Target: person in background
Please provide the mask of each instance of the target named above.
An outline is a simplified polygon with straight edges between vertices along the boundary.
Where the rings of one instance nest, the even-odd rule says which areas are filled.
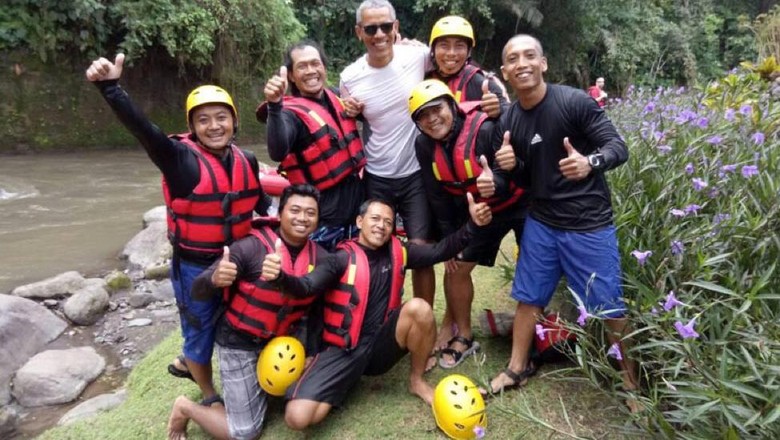
[[[608,97],[607,93],[602,89],[604,89],[605,81],[603,77],[596,78],[595,84],[588,89],[588,93],[598,104],[602,108],[606,105],[606,101]]]

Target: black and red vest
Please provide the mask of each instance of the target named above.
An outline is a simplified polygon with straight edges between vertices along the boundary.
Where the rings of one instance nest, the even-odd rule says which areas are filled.
[[[367,256],[356,240],[348,240],[339,244],[338,248],[346,251],[349,257],[349,262],[337,288],[326,293],[325,298],[323,340],[328,343],[342,348],[353,349],[358,343],[368,301],[370,281],[370,269]],[[404,274],[406,258],[406,249],[395,236],[391,236],[391,245],[392,278],[385,320],[390,312],[400,307],[404,280]]]
[[[184,250],[207,254],[221,255],[224,246],[247,235],[250,230],[250,223],[260,194],[258,176],[254,175],[250,163],[240,148],[230,144],[233,156],[233,165],[230,180],[220,160],[193,141],[188,133],[170,137],[188,146],[198,159],[200,167],[200,181],[186,198],[172,198],[166,180],[162,180],[163,193],[167,211],[168,236],[173,246]]]
[[[452,151],[448,154],[441,142],[435,142],[434,146],[432,167],[434,176],[446,191],[456,196],[465,196],[466,192],[470,192],[475,195],[478,202],[485,202],[490,206],[493,213],[498,213],[515,204],[523,194],[523,189],[510,182],[509,191],[507,196],[484,199],[478,196],[476,181],[482,170],[476,155],[476,143],[480,127],[488,118],[487,114],[479,111],[479,101],[467,101],[458,105],[459,113],[465,116],[462,128],[454,144]]]
[[[482,70],[468,63],[466,63],[459,73],[453,76],[446,81],[449,88],[455,97],[456,102],[460,103],[468,100],[466,96],[468,85],[474,76],[478,73],[482,73]]]
[[[291,96],[284,96],[284,108],[291,111],[305,124],[314,142],[300,151],[291,152],[281,161],[279,169],[292,184],[309,183],[322,191],[332,187],[353,173],[357,173],[365,166],[366,160],[362,143],[359,137],[355,120],[345,116],[343,105],[338,97],[327,88],[323,90],[338,117],[334,119],[328,109],[306,98]]]
[[[261,277],[253,281],[240,280],[233,289],[225,289],[225,317],[231,327],[260,339],[269,339],[278,335],[287,335],[292,327],[300,321],[316,297],[298,298],[286,295],[271,283]],[[294,263],[287,248],[282,241],[281,249],[275,249],[282,256],[282,271],[295,276],[303,276],[312,271],[316,262],[316,244],[308,240]],[[250,233],[258,239],[268,252],[273,252],[278,235],[269,227],[265,225],[259,229],[252,229]]]

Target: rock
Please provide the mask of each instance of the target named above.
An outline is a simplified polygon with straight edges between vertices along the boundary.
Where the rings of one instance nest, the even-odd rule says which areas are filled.
[[[58,306],[59,302],[58,300],[54,299],[47,299],[43,301],[43,305],[47,307],[48,308],[55,308]]]
[[[98,287],[104,290],[107,290],[107,284],[104,278],[86,278],[84,287]]]
[[[9,382],[14,371],[45,346],[49,342],[61,334],[67,327],[67,323],[55,315],[43,306],[31,300],[10,295],[0,294],[0,349],[0,407],[10,401],[10,393]]]
[[[107,309],[109,302],[109,296],[104,288],[93,283],[77,292],[65,302],[63,309],[65,314],[69,320],[78,325],[92,325],[101,317],[103,312]]]
[[[165,222],[152,222],[148,226],[133,237],[126,245],[120,256],[128,260],[129,269],[133,271],[139,271],[146,267],[160,264],[172,254],[171,246],[167,238],[167,226]]]
[[[141,291],[133,291],[130,295],[128,299],[129,304],[134,308],[140,308],[144,307],[154,301],[155,299],[151,292]]]
[[[47,279],[15,288],[11,293],[13,295],[28,298],[46,299],[73,294],[85,286],[85,280],[82,275],[75,271],[69,271]]]
[[[143,216],[143,228],[147,228],[151,223],[157,222],[161,222],[165,224],[167,220],[167,211],[166,206],[162,205],[151,209],[146,212]]]
[[[152,320],[148,318],[138,318],[136,319],[131,320],[127,323],[127,327],[138,327],[147,326],[152,324]]]
[[[8,407],[0,407],[0,438],[8,438],[15,431],[18,418],[17,414],[12,408]]]
[[[177,311],[176,309],[168,309],[164,310],[156,310],[152,311],[152,315],[157,318],[170,318],[176,316],[178,312]]]
[[[128,289],[132,287],[132,283],[130,277],[123,272],[115,270],[108,274],[104,279],[107,286],[107,290],[112,293],[122,290]]]
[[[150,290],[152,295],[156,301],[175,302],[175,295],[173,287],[171,281],[166,279],[158,282],[154,282],[149,285]]]
[[[112,312],[116,310],[117,310],[118,306],[117,302],[109,301],[108,311]]]
[[[157,265],[148,267],[144,269],[144,278],[151,280],[162,280],[168,278],[170,273],[170,264],[165,264],[161,265]]]
[[[104,359],[91,347],[80,347],[64,350],[50,350],[39,353],[31,358],[24,366],[17,371],[13,383],[13,395],[22,406],[29,407],[58,404],[72,401],[78,397],[87,385],[100,375],[106,364]]]
[[[124,388],[113,393],[105,394],[100,395],[85,401],[69,411],[59,420],[58,425],[67,425],[76,421],[94,416],[101,412],[110,410],[118,406],[126,400],[127,396],[127,392]]]

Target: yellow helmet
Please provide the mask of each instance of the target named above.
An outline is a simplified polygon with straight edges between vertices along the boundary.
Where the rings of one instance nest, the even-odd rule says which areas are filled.
[[[223,88],[212,85],[204,85],[198,87],[191,91],[186,100],[186,109],[187,125],[190,126],[191,122],[191,113],[196,107],[207,104],[221,104],[226,105],[231,109],[234,121],[234,128],[238,128],[238,117],[236,108],[231,97]]]
[[[275,396],[283,396],[290,385],[300,378],[303,371],[305,360],[304,348],[300,341],[290,336],[279,336],[272,339],[261,352],[258,359],[257,367],[258,383],[268,394]]]
[[[425,80],[416,85],[413,89],[409,99],[409,112],[413,119],[417,116],[417,112],[423,108],[429,103],[437,98],[448,97],[454,101],[455,99],[448,86],[441,81],[434,79]]]
[[[438,20],[434,25],[432,29],[429,41],[429,46],[433,49],[434,43],[437,38],[447,36],[457,36],[469,39],[470,47],[474,47],[475,41],[473,29],[470,23],[464,18],[457,16],[447,16]]]
[[[459,374],[452,374],[442,379],[436,387],[434,392],[433,407],[434,417],[439,428],[452,439],[472,439],[478,436],[476,431],[485,429],[487,422],[484,399],[479,392],[476,385],[467,377]]]

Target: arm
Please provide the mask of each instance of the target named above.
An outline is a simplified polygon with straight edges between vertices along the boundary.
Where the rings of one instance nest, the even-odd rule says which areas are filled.
[[[266,216],[268,208],[271,206],[272,202],[269,196],[263,191],[261,186],[258,190],[259,197],[254,209],[257,214],[261,216]],[[259,165],[257,159],[254,154],[244,149],[244,153],[248,160],[254,176],[259,176]]]
[[[447,236],[440,241],[432,244],[418,244],[407,242],[405,245],[407,249],[407,268],[412,269],[431,266],[437,263],[448,260],[454,257],[463,249],[467,246],[472,236],[476,233],[477,227],[472,220],[468,220],[464,225],[455,232]]]
[[[455,204],[454,197],[444,190],[433,174],[432,167],[433,157],[432,159],[433,142],[422,133],[416,138],[415,145],[415,151],[417,159],[421,169],[421,174],[428,201],[431,206],[432,212],[437,213],[448,213],[446,214],[435,215],[436,220],[442,234],[447,235],[457,230],[461,223],[461,217],[454,214],[461,211]]]
[[[299,298],[321,295],[330,290],[336,287],[340,278],[347,266],[348,257],[346,253],[341,250],[331,255],[323,251],[319,253],[326,254],[320,263],[320,257],[313,271],[302,277],[298,277],[281,271],[275,282],[283,293]]]
[[[623,139],[607,116],[606,112],[595,102],[585,96],[582,92],[578,92],[572,99],[575,115],[579,124],[579,128],[586,137],[590,151],[584,152],[585,156],[591,154],[600,153],[603,157],[604,166],[598,169],[604,171],[615,168],[626,162],[628,158],[628,150]]]
[[[229,256],[228,261],[235,266],[234,281],[244,279],[249,280],[258,278],[262,272],[261,263],[266,253],[264,248],[256,237],[248,236],[235,242],[228,247]],[[213,296],[222,294],[223,288],[215,286],[215,278],[222,278],[214,275],[223,270],[220,266],[225,267],[224,258],[220,258],[196,277],[193,282],[191,291],[194,299],[199,300],[210,300]]]

